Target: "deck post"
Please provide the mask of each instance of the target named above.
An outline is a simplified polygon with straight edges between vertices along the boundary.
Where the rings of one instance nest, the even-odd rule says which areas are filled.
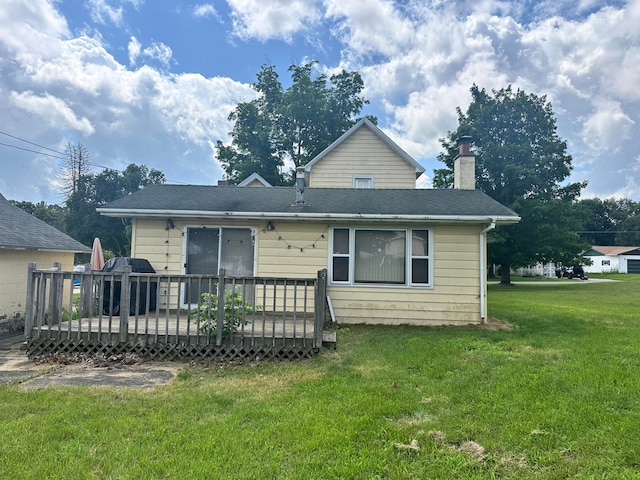
[[[216,346],[218,347],[222,345],[222,339],[224,326],[225,306],[225,269],[221,268],[218,273],[217,300],[216,325]]]
[[[50,309],[50,325],[59,324],[61,317],[63,286],[62,264],[55,261],[51,278]],[[69,313],[71,319],[72,312]]]
[[[126,342],[128,335],[128,326],[130,303],[131,287],[130,280],[130,276],[132,269],[130,265],[127,265],[121,277],[120,309],[119,310],[120,319],[119,336],[120,342]]]
[[[28,265],[26,300],[25,319],[25,327],[24,334],[26,338],[31,338],[34,321],[34,293],[35,289],[34,272],[36,268],[36,263],[31,261]]]
[[[314,348],[319,348],[322,344],[322,332],[324,327],[325,317],[326,285],[327,287],[327,269],[318,270],[315,292],[314,325]]]

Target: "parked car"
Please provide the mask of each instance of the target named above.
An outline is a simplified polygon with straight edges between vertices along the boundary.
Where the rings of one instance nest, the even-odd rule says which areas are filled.
[[[76,273],[84,273],[86,268],[87,267],[83,264],[79,265],[75,265],[73,268],[73,272]],[[82,281],[81,277],[74,277],[73,281],[73,285],[76,286],[80,286]]]

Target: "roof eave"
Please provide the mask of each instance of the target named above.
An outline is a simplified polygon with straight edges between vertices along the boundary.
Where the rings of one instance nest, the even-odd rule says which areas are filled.
[[[258,220],[269,219],[294,220],[298,219],[317,220],[329,220],[345,222],[401,221],[406,222],[459,223],[476,224],[481,223],[512,224],[520,222],[520,216],[484,215],[420,215],[398,214],[369,214],[347,213],[313,213],[301,211],[297,212],[250,212],[175,210],[127,209],[112,209],[100,208],[96,210],[103,215],[113,217],[176,218],[209,218],[213,219],[230,218],[248,220],[254,219]]]
[[[18,246],[10,245],[0,245],[0,250],[7,250],[30,251],[57,252],[62,253],[90,253],[91,249],[87,247],[84,249],[60,249],[41,247]]]

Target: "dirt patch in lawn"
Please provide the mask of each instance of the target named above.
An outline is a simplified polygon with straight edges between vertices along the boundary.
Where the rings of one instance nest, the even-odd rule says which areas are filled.
[[[500,330],[513,330],[515,327],[511,324],[492,317],[489,317],[484,323],[473,325],[472,328],[483,330],[495,331]]]

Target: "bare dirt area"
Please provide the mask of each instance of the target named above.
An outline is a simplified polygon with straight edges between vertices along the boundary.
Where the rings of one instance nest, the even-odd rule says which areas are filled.
[[[492,317],[488,317],[484,323],[478,324],[473,326],[473,328],[484,330],[494,331],[501,330],[512,330],[515,328],[512,324]]]
[[[40,357],[34,360],[28,358],[23,349],[24,340],[21,336],[0,338],[0,383],[18,383],[27,388],[41,388],[51,386],[85,385],[95,387],[115,387],[149,389],[166,384],[174,379],[181,365],[172,363],[144,362],[134,355],[120,355],[112,357],[69,355],[53,355]]]

